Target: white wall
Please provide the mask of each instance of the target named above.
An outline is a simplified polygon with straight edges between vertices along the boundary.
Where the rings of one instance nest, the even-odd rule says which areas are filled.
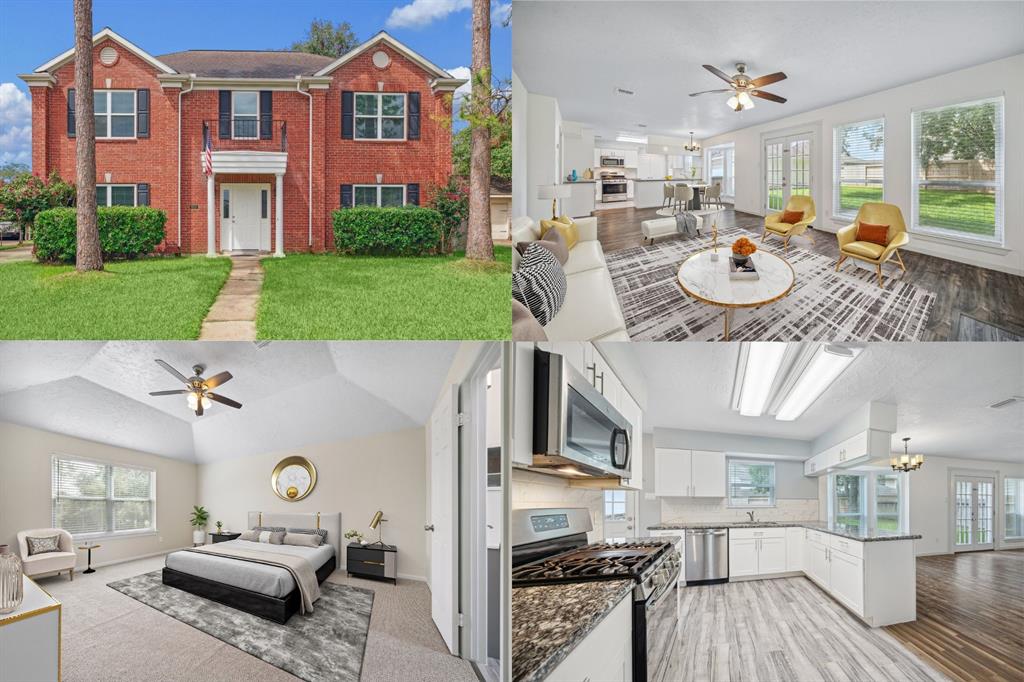
[[[1004,215],[1005,249],[967,247],[937,238],[914,234],[907,249],[1016,274],[1024,274],[1024,192],[1018,191],[1024,184],[1024,129],[1019,123],[1024,120],[1024,54],[920,81],[760,125],[724,134],[705,140],[706,147],[729,142],[735,143],[736,167],[736,210],[764,215],[763,173],[761,155],[762,137],[788,129],[813,129],[818,131],[817,148],[813,152],[814,196],[819,218],[815,228],[834,231],[848,222],[842,219],[833,220],[832,181],[832,133],[834,125],[881,117],[885,117],[885,200],[900,207],[909,226],[912,191],[911,182],[911,114],[913,110],[969,101],[1000,94],[1005,94],[1005,138]],[[758,106],[786,106],[767,103]]]
[[[388,520],[383,526],[383,541],[398,546],[398,568],[400,577],[424,579],[427,569],[423,532],[426,489],[430,483],[425,471],[425,441],[423,427],[335,442],[319,444],[273,453],[254,455],[199,465],[199,503],[209,509],[211,522],[222,521],[232,530],[246,528],[248,511],[341,513],[342,532],[355,528],[375,540],[377,534],[368,527],[373,514],[380,508]],[[317,485],[309,496],[297,502],[288,502],[275,495],[270,484],[271,471],[282,458],[298,454],[309,459],[317,469]],[[339,566],[345,566],[344,549]]]
[[[98,565],[161,553],[191,546],[190,512],[197,499],[197,464],[7,423],[0,422],[0,543],[9,544],[17,552],[17,531],[51,527],[51,457],[55,454],[78,456],[109,463],[148,467],[156,470],[157,494],[157,528],[154,534],[107,538],[97,541],[103,546],[93,553],[93,564]],[[85,568],[85,552],[79,558],[79,568]]]
[[[528,211],[527,192],[527,117],[528,99],[526,90],[516,73],[512,72],[512,167],[513,177],[512,200],[512,217],[527,215]]]
[[[557,100],[551,97],[529,93],[527,109],[527,161],[525,191],[526,191],[528,215],[536,220],[548,217],[551,210],[550,200],[537,199],[539,185],[560,183],[559,154],[561,139],[561,117]],[[513,185],[517,182],[514,176]]]

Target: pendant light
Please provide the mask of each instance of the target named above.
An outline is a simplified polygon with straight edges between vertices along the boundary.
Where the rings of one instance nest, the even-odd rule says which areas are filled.
[[[904,445],[904,455],[891,458],[890,465],[893,471],[902,472],[907,472],[919,469],[923,464],[924,460],[924,456],[919,454],[911,456],[908,452],[909,437],[902,438]]]

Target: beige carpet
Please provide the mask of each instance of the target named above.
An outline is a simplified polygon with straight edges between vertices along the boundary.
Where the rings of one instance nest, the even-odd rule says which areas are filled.
[[[92,575],[77,574],[72,582],[65,576],[39,579],[39,584],[62,603],[62,679],[66,682],[108,680],[244,680],[264,682],[293,681],[297,678],[106,586],[109,582],[160,569],[165,559],[161,556],[100,568]],[[375,590],[375,597],[361,679],[371,681],[425,680],[441,682],[477,679],[469,663],[449,654],[430,617],[430,593],[424,583],[400,580],[398,585],[350,578],[342,571],[336,571],[328,580]]]

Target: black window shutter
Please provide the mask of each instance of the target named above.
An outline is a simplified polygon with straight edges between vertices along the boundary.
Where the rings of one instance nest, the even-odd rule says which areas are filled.
[[[412,184],[408,184],[406,188],[406,205],[414,205],[418,206],[420,202],[420,186],[417,182]]]
[[[349,184],[342,184],[340,187],[340,204],[342,208],[350,208],[353,204],[353,185]]]
[[[137,89],[137,110],[136,114],[137,120],[137,137],[146,138],[150,137],[150,93],[149,89]]]
[[[75,89],[72,88],[67,90],[67,136],[73,139],[76,135],[75,110]]]
[[[147,183],[139,183],[137,186],[137,206],[150,206],[150,185]]]
[[[272,91],[259,91],[260,107],[260,126],[259,135],[260,139],[267,140],[272,139],[272,122],[273,118],[272,103]]]
[[[231,139],[231,91],[225,90],[219,90],[219,133],[218,137],[221,139]]]
[[[341,94],[341,139],[354,139],[354,93],[350,91],[343,91]]]
[[[408,101],[408,140],[420,140],[420,92],[409,92],[407,97]]]

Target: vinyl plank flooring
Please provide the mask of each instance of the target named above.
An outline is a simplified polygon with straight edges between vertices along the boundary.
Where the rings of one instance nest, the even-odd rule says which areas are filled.
[[[1024,277],[1008,274],[922,254],[902,250],[901,254],[908,269],[904,280],[936,293],[936,299],[922,337],[922,341],[945,341],[949,340],[984,341],[994,339],[992,332],[976,324],[977,332],[972,338],[956,338],[956,322],[961,314],[966,314],[978,321],[1018,335],[1024,333]],[[643,242],[640,227],[641,221],[657,217],[657,208],[639,209],[628,207],[597,212],[599,241],[606,252],[641,246]],[[839,252],[835,234],[813,229],[814,243],[803,237],[794,238],[790,244],[837,260]],[[717,215],[718,226],[737,226],[759,234],[763,231],[763,217],[727,208]],[[847,262],[843,267],[855,267]]]

